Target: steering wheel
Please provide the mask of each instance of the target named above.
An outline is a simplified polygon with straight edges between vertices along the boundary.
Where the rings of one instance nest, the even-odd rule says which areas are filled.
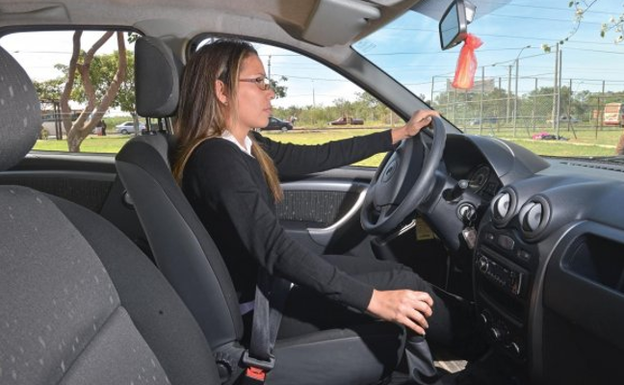
[[[434,116],[432,121],[433,137],[430,145],[425,142],[423,132],[413,137],[404,140],[392,151],[387,154],[370,184],[366,194],[360,216],[361,225],[366,232],[377,235],[390,233],[427,198],[433,186],[435,172],[441,160],[446,141],[446,132],[441,118]]]

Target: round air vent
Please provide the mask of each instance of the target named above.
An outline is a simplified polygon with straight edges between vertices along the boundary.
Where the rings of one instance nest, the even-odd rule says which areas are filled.
[[[539,236],[547,226],[550,219],[550,206],[547,200],[541,196],[534,196],[527,201],[522,207],[519,214],[519,218],[521,229],[526,238],[533,239]]]
[[[500,191],[499,194],[494,197],[491,204],[491,208],[493,216],[493,220],[494,224],[500,227],[506,225],[513,216],[517,205],[517,200],[515,191],[509,188],[505,188]]]

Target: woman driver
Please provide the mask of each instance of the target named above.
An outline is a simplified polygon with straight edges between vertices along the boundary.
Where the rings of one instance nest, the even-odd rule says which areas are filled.
[[[179,153],[174,168],[174,174],[194,209],[220,250],[233,280],[242,312],[252,309],[259,266],[294,283],[281,321],[279,337],[284,338],[322,329],[346,327],[351,324],[369,322],[373,317],[405,326],[415,337],[427,334],[428,340],[451,346],[458,324],[457,318],[469,318],[463,313],[451,321],[451,314],[461,307],[441,299],[436,290],[407,267],[396,263],[346,255],[316,255],[292,239],[280,224],[275,213],[275,204],[283,197],[278,176],[301,175],[343,166],[392,149],[397,142],[415,135],[437,115],[436,111],[423,110],[415,112],[406,125],[391,130],[315,146],[282,144],[263,137],[252,129],[266,126],[271,113],[271,101],[275,96],[257,53],[249,43],[233,40],[218,40],[199,49],[187,63],[182,81],[176,128],[179,141]],[[251,312],[243,316],[249,321]]]

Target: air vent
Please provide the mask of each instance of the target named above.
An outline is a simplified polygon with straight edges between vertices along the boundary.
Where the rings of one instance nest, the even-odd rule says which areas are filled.
[[[547,226],[550,219],[550,206],[547,200],[541,196],[534,196],[525,203],[521,209],[519,215],[521,230],[527,239],[534,239],[543,233],[543,232]]]
[[[510,208],[511,198],[509,193],[505,192],[498,198],[494,207],[494,213],[497,218],[501,219],[507,216]]]
[[[528,204],[526,216],[522,219],[522,229],[528,232],[532,232],[536,231],[539,227],[543,220],[543,205],[538,202],[532,202]]]
[[[515,191],[509,188],[505,188],[493,199],[491,204],[491,208],[493,215],[493,220],[494,224],[500,227],[506,225],[513,216],[516,208],[517,202]]]

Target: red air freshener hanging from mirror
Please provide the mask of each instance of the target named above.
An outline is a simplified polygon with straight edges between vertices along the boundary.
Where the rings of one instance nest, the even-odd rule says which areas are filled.
[[[475,53],[473,52],[483,44],[479,38],[471,34],[467,34],[464,44],[461,50],[457,65],[454,79],[451,85],[455,88],[462,89],[469,89],[473,87],[474,83],[474,78],[477,67],[477,62]]]

